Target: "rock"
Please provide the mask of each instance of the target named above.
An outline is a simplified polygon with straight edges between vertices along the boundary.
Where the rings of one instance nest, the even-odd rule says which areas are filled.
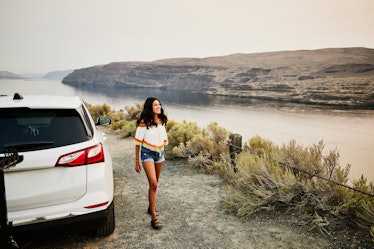
[[[113,63],[75,70],[63,79],[63,83],[81,87],[86,85],[143,88],[154,88],[197,91],[209,94],[244,97],[318,105],[326,105],[374,109],[374,49],[362,48],[335,48],[329,49],[288,51],[248,54],[236,54],[218,57],[198,58],[179,58],[167,59],[150,62],[121,62]]]

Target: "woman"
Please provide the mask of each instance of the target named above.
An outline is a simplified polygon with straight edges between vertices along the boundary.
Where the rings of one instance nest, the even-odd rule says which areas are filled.
[[[151,97],[146,99],[140,118],[137,121],[137,127],[134,140],[135,144],[135,168],[136,172],[140,173],[141,169],[139,160],[139,156],[148,179],[149,185],[148,195],[149,203],[148,211],[151,215],[151,226],[155,229],[161,229],[164,225],[159,221],[157,220],[158,212],[156,209],[156,193],[159,179],[163,164],[165,160],[164,153],[164,145],[167,145],[168,140],[165,126],[168,120],[167,116],[164,113],[161,103],[157,98]]]

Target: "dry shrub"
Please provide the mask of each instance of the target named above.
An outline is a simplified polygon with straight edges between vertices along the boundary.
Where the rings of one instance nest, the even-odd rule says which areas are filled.
[[[236,172],[229,167],[226,162],[218,163],[217,168],[228,168],[222,174],[226,189],[227,196],[225,202],[226,209],[240,217],[245,217],[261,211],[277,210],[292,213],[298,213],[305,217],[309,217],[313,229],[317,229],[326,234],[330,234],[333,229],[332,224],[336,224],[345,220],[352,220],[368,231],[374,227],[374,198],[355,192],[349,189],[321,179],[322,178],[342,184],[347,184],[350,165],[342,169],[339,164],[339,154],[336,149],[324,154],[323,152],[324,146],[322,141],[309,147],[298,146],[293,140],[287,145],[279,147],[273,145],[268,141],[256,136],[249,141],[242,153],[237,156],[236,162]],[[353,187],[368,193],[374,193],[372,183],[368,184],[365,177],[353,183]],[[296,169],[297,168],[311,174],[306,174]],[[329,222],[335,218],[336,222]]]
[[[168,133],[170,129],[174,126],[179,124],[177,121],[173,120],[168,120],[168,121],[165,128],[166,128],[166,130]]]
[[[236,168],[236,173],[229,174],[226,178],[226,182],[230,182],[230,185],[242,193],[247,197],[238,210],[229,210],[233,212],[236,212],[239,217],[245,217],[261,210],[272,210],[282,208],[286,208],[295,205],[300,195],[305,194],[304,184],[297,179],[292,171],[286,168],[279,167],[276,163],[248,152],[243,152],[237,157]],[[231,204],[234,200],[231,199],[231,195],[228,196],[227,202]],[[236,193],[234,197],[238,198],[238,193]],[[228,206],[233,206],[232,204]]]
[[[87,106],[91,115],[95,121],[99,116],[107,116],[111,118],[112,122],[112,124],[117,123],[113,129],[118,129],[122,128],[121,124],[122,124],[124,120],[127,121],[135,120],[139,117],[138,116],[141,111],[141,104],[137,103],[133,106],[132,107],[126,106],[125,108],[126,112],[123,110],[116,111],[116,110],[111,108],[110,106],[105,103],[101,105],[92,105],[87,103]]]
[[[189,153],[187,149],[186,150],[186,145],[183,143],[181,143],[177,146],[173,147],[170,151],[169,155],[176,158],[187,158],[189,157]],[[170,148],[170,146],[167,147]]]
[[[112,130],[118,130],[122,129],[122,127],[126,125],[129,122],[126,120],[118,120],[120,121],[116,121],[112,122],[111,127]]]
[[[135,120],[139,119],[140,115],[141,112],[144,104],[140,103],[135,103],[135,106],[126,106],[125,109],[127,111],[127,115],[126,119],[129,120]]]
[[[228,137],[229,132],[218,126],[218,124],[214,122],[208,125],[206,129],[201,129],[194,123],[184,121],[183,123],[176,123],[170,128],[168,133],[169,139],[169,146],[172,146],[171,154],[175,157],[181,157],[188,158],[193,165],[200,167],[209,172],[213,171],[214,162],[219,161],[228,154],[228,149],[225,143]]]
[[[218,143],[222,142],[227,140],[228,136],[228,131],[224,128],[219,126],[217,122],[213,122],[209,124],[208,123],[207,129],[208,135],[210,138],[212,140]]]
[[[134,120],[130,121],[128,121],[124,122],[124,125],[122,126],[120,135],[122,138],[133,137],[135,136],[136,128],[136,121]]]
[[[352,217],[355,222],[361,227],[366,228],[370,230],[374,225],[374,197],[355,192],[352,194],[344,205],[344,210],[349,217]],[[358,180],[354,180],[353,187],[364,192],[374,194],[374,188],[373,183],[368,183],[365,177],[361,176]]]
[[[272,154],[271,152],[273,148],[273,144],[268,140],[266,140],[257,135],[258,136],[255,136],[248,141],[248,143],[246,143],[245,142],[243,151],[247,151],[260,157],[267,156]]]
[[[182,123],[176,123],[169,129],[168,133],[168,137],[169,143],[168,147],[172,149],[174,147],[180,145],[178,144],[182,144],[186,145],[188,141],[196,135],[201,133],[202,132],[195,122],[188,122],[184,120]]]
[[[253,137],[244,145],[243,152],[237,156],[233,166],[229,161],[229,152],[226,143],[229,133],[215,122],[211,123],[204,129],[199,128],[196,123],[184,121],[181,123],[171,120],[167,124],[166,129],[168,133],[169,143],[167,149],[168,157],[188,158],[194,165],[203,169],[207,172],[214,172],[221,176],[225,184],[226,194],[225,205],[227,209],[240,217],[246,217],[260,211],[278,210],[309,215],[310,219],[311,229],[318,228],[322,233],[330,234],[332,219],[343,220],[352,220],[360,227],[367,229],[374,241],[374,198],[341,186],[322,180],[322,178],[342,184],[347,184],[350,164],[343,168],[339,166],[339,153],[336,149],[323,154],[324,146],[323,141],[308,147],[300,146],[293,140],[286,144],[279,147],[258,136]],[[107,115],[113,119],[112,128],[120,130],[122,137],[134,136],[136,128],[136,120],[142,107],[139,103],[132,107],[126,107],[127,114],[122,111],[116,112],[107,105],[88,105],[92,117]],[[367,183],[367,179],[362,176],[359,180],[353,181],[353,187],[367,193],[374,194],[374,187],[372,183]]]
[[[306,147],[296,144],[296,141],[292,140],[287,145],[283,145],[280,149],[280,153],[281,159],[286,165],[294,166],[302,170],[321,176],[325,175],[324,167],[322,161],[323,156],[322,153],[324,146],[323,141],[319,141],[318,145],[313,145],[309,147]],[[301,173],[300,177],[304,176]]]
[[[108,113],[108,116],[111,118],[112,122],[113,123],[124,120],[127,120],[127,114],[122,110],[117,111],[113,110],[112,112]]]
[[[94,121],[95,119],[96,121],[99,116],[107,116],[112,110],[110,106],[105,103],[101,105],[92,105],[88,103],[86,103],[88,109]]]
[[[118,111],[112,111],[109,115],[112,120],[112,123],[111,128],[114,130],[120,130],[121,137],[125,137],[134,136],[136,129],[136,120],[138,119],[142,109],[142,105],[140,103],[136,103],[135,106],[127,106],[125,107],[126,113],[122,110]]]

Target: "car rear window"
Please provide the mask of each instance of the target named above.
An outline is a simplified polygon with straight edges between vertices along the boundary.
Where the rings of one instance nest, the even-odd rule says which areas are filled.
[[[66,109],[68,110],[60,109],[55,110],[47,109],[10,108],[8,109],[0,109],[0,152],[4,152],[10,147],[15,147],[18,152],[52,148],[83,142],[89,140],[86,128],[79,114],[76,110]]]

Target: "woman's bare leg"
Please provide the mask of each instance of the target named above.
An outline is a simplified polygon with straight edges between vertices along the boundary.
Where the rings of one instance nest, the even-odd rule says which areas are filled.
[[[155,164],[156,174],[157,181],[158,183],[159,179],[161,172],[163,164],[162,161],[161,163],[157,163]]]
[[[152,220],[155,220],[157,216],[156,207],[156,195],[158,184],[158,180],[161,173],[162,165],[162,163],[154,164],[154,162],[150,161],[148,162],[143,162],[143,167],[146,173],[148,179],[149,185],[148,197],[149,201],[149,207],[151,214]]]

